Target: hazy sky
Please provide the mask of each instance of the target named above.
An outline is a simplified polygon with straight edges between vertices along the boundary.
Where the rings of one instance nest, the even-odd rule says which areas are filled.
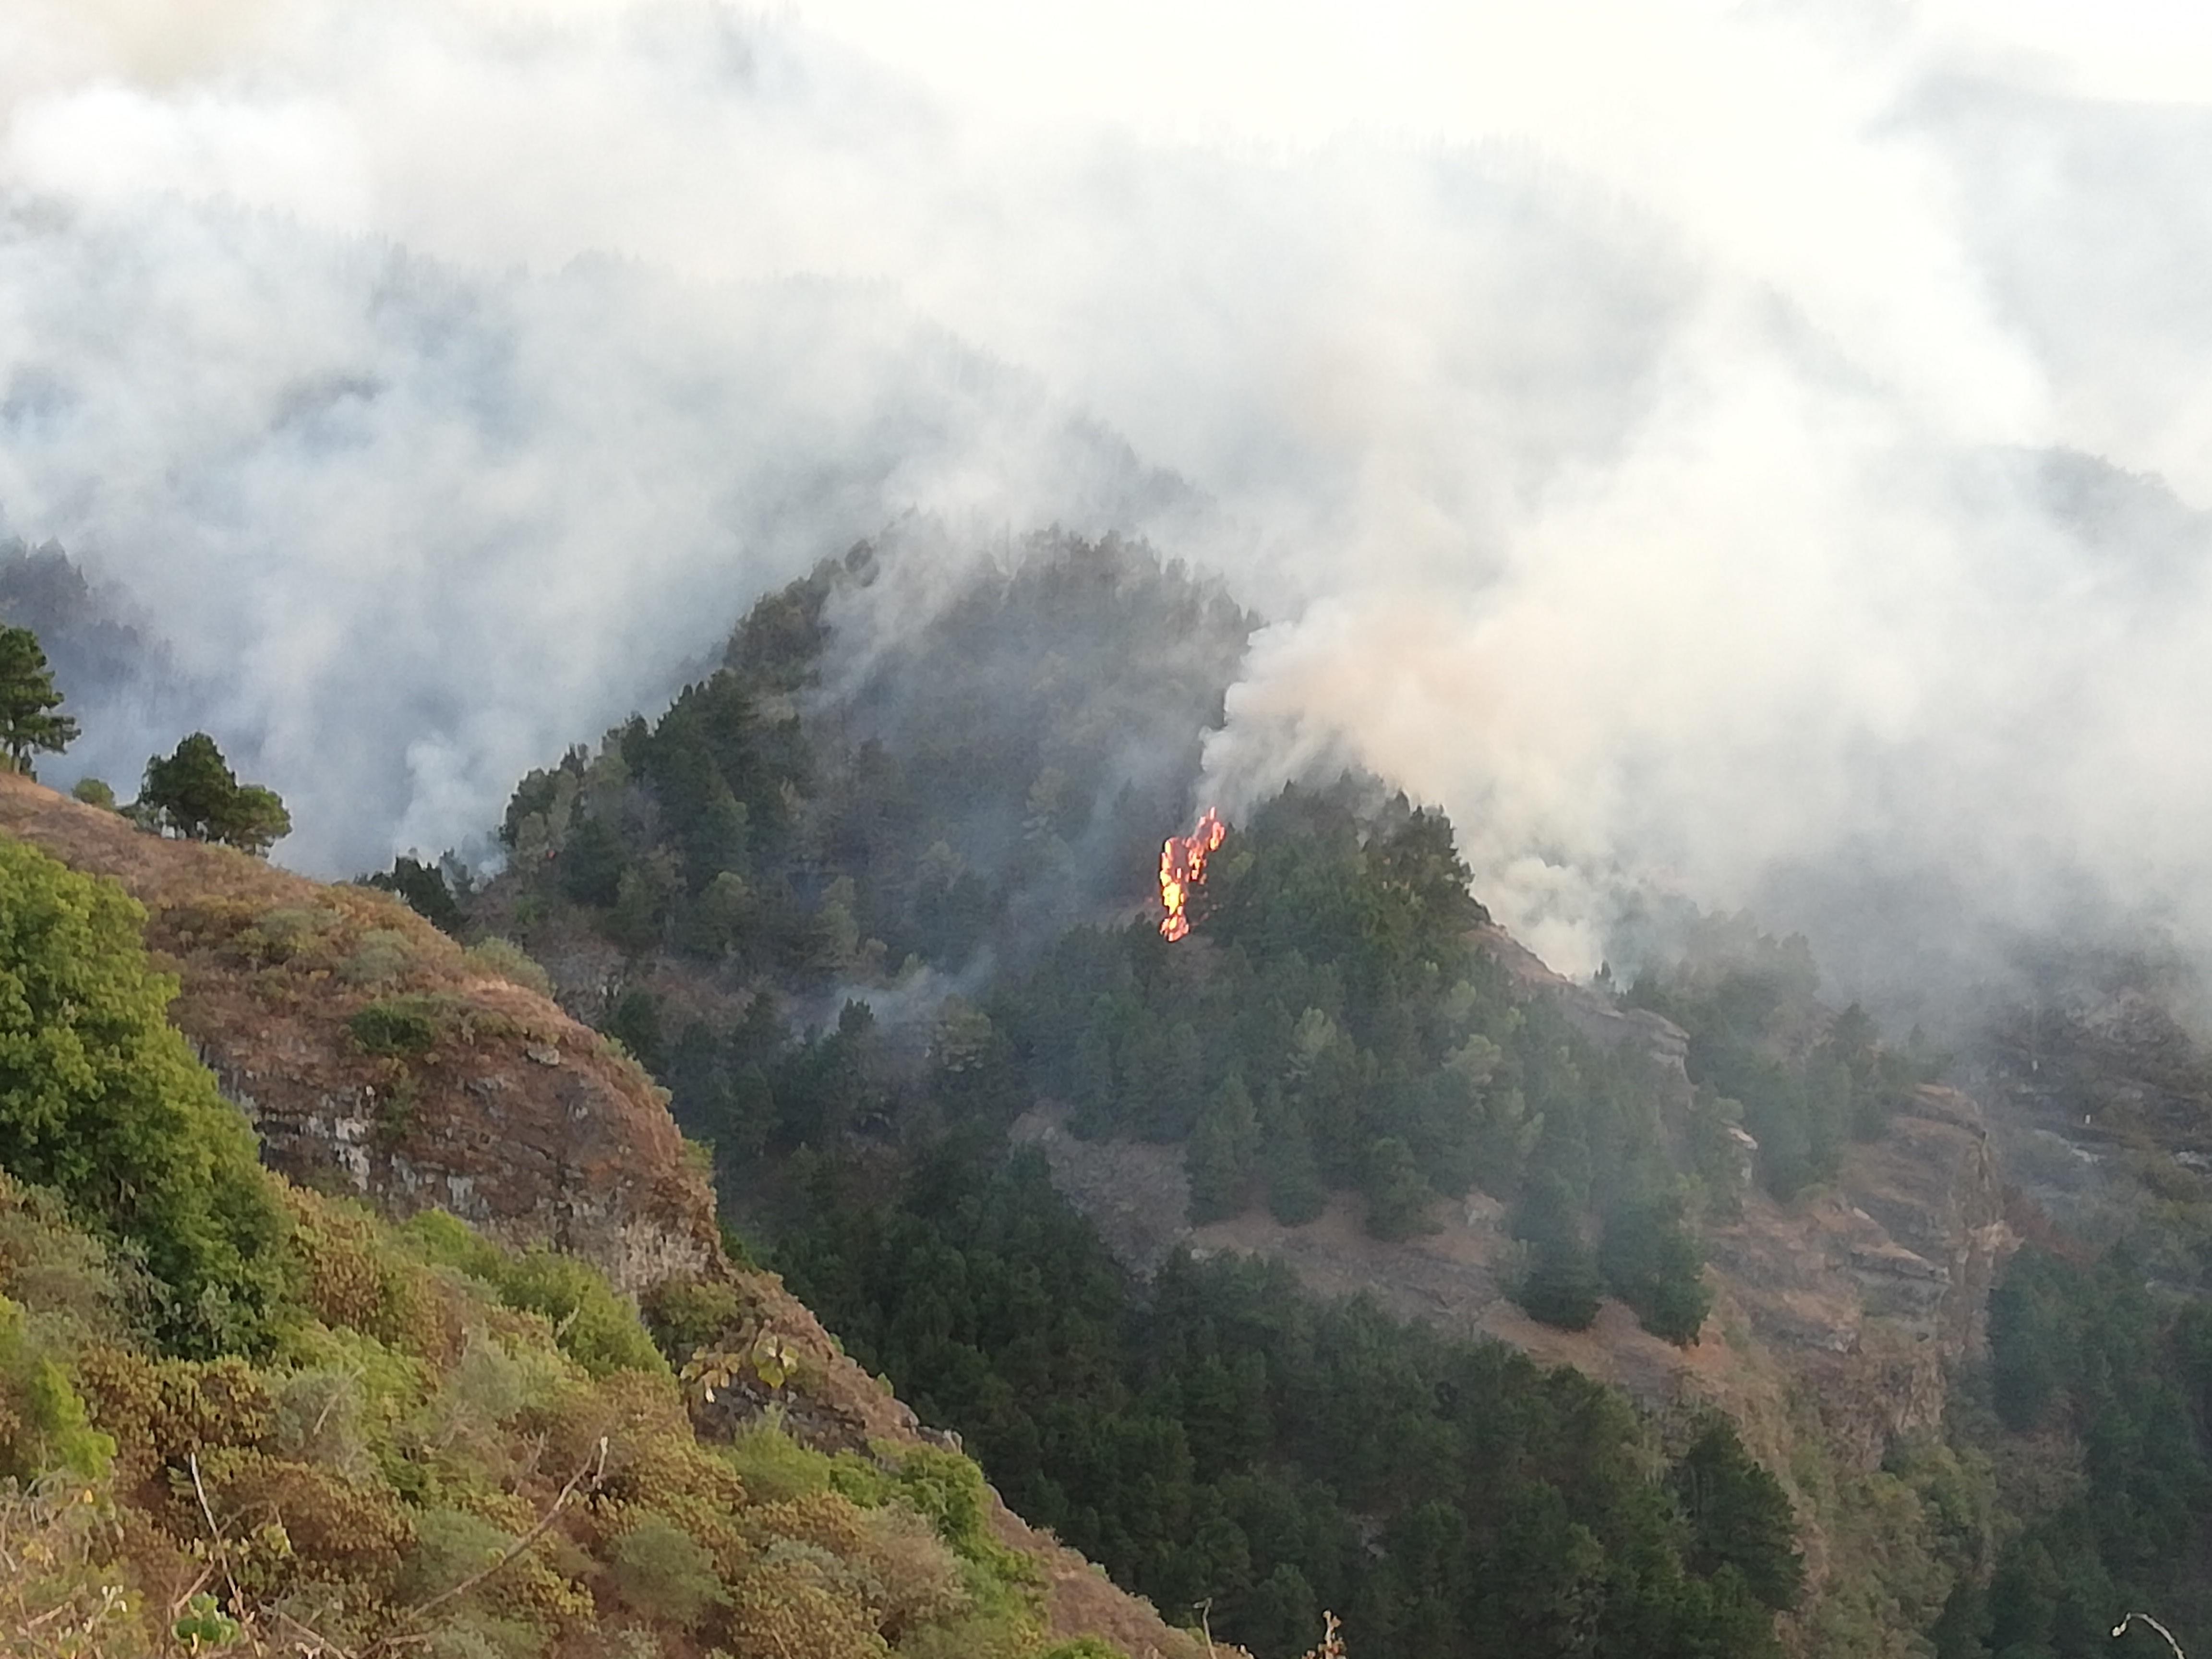
[[[2184,5],[1779,3],[912,5],[830,0],[765,12],[682,0],[14,0],[0,10],[0,531],[61,540],[157,617],[213,700],[195,710],[295,802],[296,862],[343,871],[479,830],[518,772],[659,695],[757,591],[909,507],[977,530],[1136,527],[1222,568],[1271,618],[1208,765],[1231,805],[1324,757],[1360,757],[1453,810],[1490,899],[1565,966],[1595,966],[1625,892],[1651,884],[1823,924],[1878,892],[1963,937],[2094,902],[2154,912],[2210,942],[2212,611],[2199,507],[2212,501],[2212,13]],[[126,783],[154,723],[94,735],[88,756]]]

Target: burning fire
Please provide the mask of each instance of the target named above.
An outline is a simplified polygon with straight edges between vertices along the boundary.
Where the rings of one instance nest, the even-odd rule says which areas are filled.
[[[1164,844],[1159,867],[1159,887],[1164,915],[1159,929],[1169,941],[1181,940],[1191,932],[1187,909],[1191,893],[1204,884],[1206,860],[1225,839],[1226,829],[1215,810],[1208,808],[1188,837],[1170,836]]]

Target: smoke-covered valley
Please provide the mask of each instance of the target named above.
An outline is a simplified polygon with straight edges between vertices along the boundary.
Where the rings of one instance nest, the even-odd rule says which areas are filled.
[[[1450,811],[1486,903],[1551,961],[1586,973],[1682,899],[1804,928],[1852,988],[1977,975],[2038,931],[2149,926],[2212,953],[2206,552],[2212,303],[2194,276],[2212,218],[2199,185],[2212,131],[2181,43],[2128,57],[1960,7],[1566,8],[1547,21],[1322,9],[1259,21],[1226,8],[1055,38],[990,9],[916,28],[858,6],[766,17],[701,3],[358,7],[282,0],[197,12],[52,3],[0,21],[0,534],[62,545],[161,658],[149,681],[68,685],[88,734],[67,763],[129,787],[147,754],[201,725],[293,804],[290,862],[339,873],[481,836],[522,771],[675,690],[757,595],[893,522],[921,520],[943,558],[851,623],[853,649],[878,650],[953,590],[955,569],[1044,526],[1142,536],[1224,579],[1261,617],[1199,787],[1234,812],[1293,777],[1357,761]]]

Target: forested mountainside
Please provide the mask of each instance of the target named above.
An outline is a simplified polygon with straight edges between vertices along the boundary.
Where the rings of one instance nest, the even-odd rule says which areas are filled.
[[[1229,597],[1139,546],[1042,536],[975,574],[879,647],[873,608],[899,592],[898,544],[865,545],[753,609],[709,679],[522,782],[506,819],[508,869],[480,891],[413,860],[383,876],[457,928],[513,936],[548,967],[562,997],[665,1079],[686,1132],[712,1146],[725,1205],[859,1355],[966,1439],[1014,1501],[1163,1606],[1270,1655],[1299,1650],[1322,1607],[1344,1613],[1359,1652],[1912,1650],[1953,1589],[1984,1572],[1987,1527],[1942,1531],[1932,1517],[1980,1503],[1977,1479],[1936,1437],[1937,1347],[1911,1365],[1915,1407],[1826,1428],[1818,1387],[1729,1328],[1753,1304],[1804,1326],[1828,1279],[1739,1290],[1704,1260],[1753,1204],[1823,1203],[1849,1156],[1917,1103],[1930,1060],[1884,1045],[1863,1015],[1821,1008],[1801,946],[1696,951],[1601,1018],[1671,1033],[1696,1059],[1589,1034],[1585,1010],[1533,991],[1480,907],[1446,820],[1356,775],[1311,781],[1241,811],[1192,896],[1190,938],[1164,938],[1153,887],[1161,842],[1195,816],[1198,760],[1250,623]],[[1629,1395],[1617,1366],[1547,1373],[1462,1328],[1445,1329],[1261,1260],[1170,1254],[1149,1279],[1113,1253],[1054,1181],[1060,1166],[1011,1143],[1042,1102],[1076,1145],[1166,1157],[1192,1226],[1311,1237],[1344,1216],[1376,1243],[1413,1249],[1461,1213],[1498,1216],[1492,1272],[1528,1333],[1620,1328],[1666,1352],[1751,1352],[1720,1383]],[[1996,1240],[1984,1229],[1931,1264],[1849,1205],[1832,1205],[1808,1259],[1854,1259],[1827,1340],[1888,1355],[1890,1305],[1860,1324],[1866,1274],[1942,1280],[1914,1305],[1963,1357]],[[1887,1356],[1829,1379],[1832,1395],[1880,1389]]]
[[[0,777],[0,825],[26,893],[54,892],[64,955],[138,988],[123,1071],[164,1077],[191,1109],[101,1160],[98,1091],[6,1155],[9,1446],[22,1488],[3,1524],[52,1562],[21,1577],[20,1619],[97,1623],[104,1652],[239,1639],[454,1651],[1034,1655],[1079,1637],[1168,1659],[1211,1638],[1289,1659],[1339,1614],[1356,1657],[1467,1654],[2052,1656],[2104,1652],[2118,1612],[2147,1606],[2195,1638],[2212,1499],[2199,1109],[2212,1093],[2173,976],[2123,963],[1996,1008],[1955,1057],[1825,1002],[1810,952],[1741,918],[1696,921],[1626,982],[1569,985],[1494,926],[1439,815],[1356,773],[1310,780],[1231,811],[1223,836],[1189,843],[1202,754],[1253,622],[1228,593],[1140,545],[1045,535],[918,589],[890,536],[755,605],[706,679],[520,783],[495,876],[410,856],[357,886],[328,888]],[[252,1117],[273,1175],[252,1171],[218,1094]],[[186,1171],[181,1208],[140,1200],[154,1169]],[[1189,931],[1162,928],[1163,862]]]
[[[1227,598],[1142,549],[1044,538],[945,604],[900,649],[848,664],[836,636],[897,552],[866,548],[756,608],[715,678],[522,785],[507,818],[510,871],[471,903],[476,924],[511,933],[673,1088],[680,1119],[713,1145],[724,1194],[867,1362],[906,1372],[1007,1485],[1010,1498],[1165,1607],[1273,1653],[1298,1651],[1333,1607],[1364,1653],[1528,1648],[1549,1638],[1647,1653],[1766,1652],[1800,1580],[1786,1498],[1720,1414],[1644,1419],[1618,1392],[1358,1308],[1323,1309],[1289,1282],[1212,1266],[1192,1271],[1188,1329],[1173,1333],[1030,1164],[1003,1163],[1004,1133],[1040,1091],[1072,1091],[1096,1133],[1130,1127],[1211,1160],[1209,1205],[1310,1213],[1333,1188],[1371,1188],[1377,1227],[1416,1230],[1437,1192],[1544,1165],[1529,1211],[1565,1296],[1595,1295],[1596,1261],[1577,1241],[1593,1205],[1616,1211],[1673,1251],[1644,1299],[1656,1320],[1696,1322],[1695,1261],[1671,1193],[1646,1189],[1615,1125],[1658,1133],[1629,1061],[1589,1056],[1599,1088],[1576,1088],[1564,1028],[1516,1003],[1472,938],[1482,918],[1443,822],[1358,779],[1288,795],[1228,847],[1195,906],[1199,935],[1171,946],[1146,909],[1163,825],[1183,827],[1199,754],[1249,624]]]
[[[532,988],[542,977],[512,946],[462,949],[386,894],[304,881],[234,850],[158,838],[14,775],[0,777],[0,1037],[9,1058],[0,1120],[0,1620],[11,1654],[425,1651],[459,1656],[591,1654],[984,1655],[1193,1659],[1195,1644],[1004,1510],[976,1468],[854,1364],[775,1278],[724,1250],[707,1186],[637,1065]]]

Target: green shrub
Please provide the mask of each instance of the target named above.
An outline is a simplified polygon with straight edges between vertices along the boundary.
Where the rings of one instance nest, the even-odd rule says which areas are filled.
[[[982,1611],[1022,1607],[1025,1590],[1037,1582],[1037,1571],[1030,1559],[999,1543],[988,1529],[989,1495],[981,1469],[974,1461],[958,1453],[925,1445],[901,1452],[895,1472],[893,1492],[896,1499],[928,1520],[945,1543],[975,1570],[969,1581]]]
[[[451,1509],[435,1509],[419,1513],[414,1519],[416,1547],[410,1555],[400,1590],[408,1601],[422,1601],[450,1590],[496,1561],[512,1546],[512,1537],[478,1516]]]
[[[120,1340],[129,1324],[131,1310],[149,1303],[146,1289],[100,1240],[70,1222],[58,1197],[48,1190],[21,1187],[0,1175],[0,1294],[14,1299],[53,1329],[101,1340]]]
[[[673,1363],[681,1364],[696,1350],[708,1346],[742,1320],[749,1304],[735,1286],[721,1282],[692,1279],[669,1279],[652,1287],[641,1299],[641,1314],[659,1349]]]
[[[901,1455],[896,1476],[899,1498],[931,1521],[943,1539],[965,1557],[989,1541],[987,1526],[988,1495],[981,1468],[961,1454],[931,1447],[915,1447]]]
[[[386,998],[369,1003],[352,1015],[347,1024],[356,1041],[366,1053],[385,1056],[410,1056],[426,1053],[435,1045],[439,1027],[430,1001],[423,997]]]
[[[879,1462],[850,1450],[839,1452],[830,1462],[830,1488],[864,1509],[877,1510],[892,1504],[897,1490],[894,1475]]]
[[[549,974],[518,945],[505,938],[490,936],[467,948],[465,957],[468,965],[480,972],[504,979],[550,999],[554,992]]]
[[[410,1219],[405,1231],[432,1261],[459,1270],[491,1287],[507,1307],[542,1315],[552,1322],[560,1347],[595,1378],[624,1370],[669,1374],[670,1368],[630,1305],[616,1294],[602,1275],[583,1261],[538,1245],[520,1254],[503,1249],[445,1212],[432,1210]]]
[[[80,780],[71,789],[72,797],[79,802],[112,811],[118,810],[118,802],[112,787],[103,780],[91,775]]]
[[[259,954],[276,962],[288,961],[319,944],[336,927],[339,919],[328,911],[301,907],[282,907],[263,913],[252,924],[252,933],[260,947]]]
[[[725,1460],[737,1471],[750,1499],[766,1504],[786,1502],[830,1488],[834,1465],[830,1456],[799,1444],[772,1424],[760,1421],[739,1431],[720,1450]]]
[[[115,1441],[91,1427],[83,1403],[56,1357],[39,1338],[21,1306],[0,1296],[0,1473],[27,1483],[51,1471],[63,1471],[89,1480],[104,1474],[115,1456]]]
[[[412,940],[404,933],[392,929],[373,929],[362,933],[353,951],[339,967],[338,976],[349,985],[366,988],[384,984],[403,976],[416,961]]]
[[[222,1611],[214,1595],[201,1591],[191,1596],[171,1627],[171,1635],[191,1653],[228,1645],[241,1633],[238,1622]]]
[[[611,1553],[611,1576],[624,1601],[637,1610],[689,1627],[697,1624],[708,1610],[727,1600],[711,1553],[664,1515],[648,1514],[617,1540]]]
[[[538,1246],[518,1256],[510,1256],[495,1285],[508,1306],[541,1313],[553,1321],[561,1347],[596,1378],[622,1369],[665,1373],[670,1369],[641,1324],[635,1310],[614,1292],[597,1270],[580,1260]]]
[[[222,1097],[215,1080],[165,1017],[177,982],[151,969],[143,947],[144,911],[113,882],[77,873],[28,845],[0,841],[0,1169],[58,1192],[75,1216],[140,1249],[161,1291],[156,1316],[165,1339],[180,1348],[209,1352],[258,1343],[275,1284],[284,1220],[244,1118]]]

